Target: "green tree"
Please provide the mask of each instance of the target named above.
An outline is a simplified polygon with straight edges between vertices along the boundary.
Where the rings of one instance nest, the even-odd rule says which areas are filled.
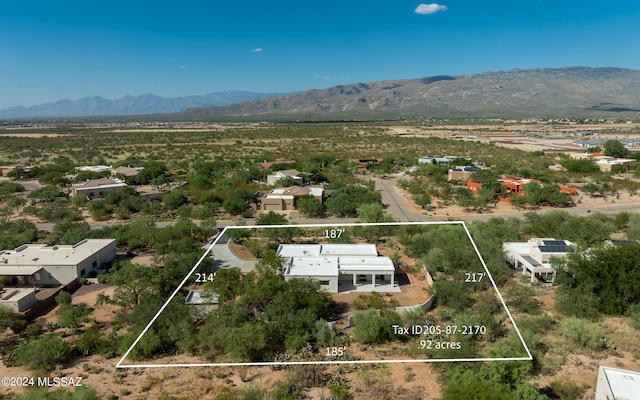
[[[302,214],[308,217],[315,218],[322,217],[324,214],[324,207],[321,202],[321,201],[310,195],[306,195],[300,197],[297,202],[297,206]]]
[[[188,182],[190,186],[196,189],[203,190],[209,189],[213,187],[213,184],[207,175],[196,175],[196,176],[189,180],[189,182]]]
[[[116,286],[113,296],[103,295],[98,295],[99,303],[103,302],[117,305],[125,309],[133,309],[136,305],[140,304],[145,295],[156,292],[162,278],[159,273],[158,269],[132,263],[128,261],[123,261],[115,264],[108,275],[104,275],[102,279],[105,283]]]
[[[166,208],[170,210],[177,210],[181,206],[187,204],[188,200],[184,192],[180,189],[176,189],[162,196],[162,200]]]
[[[567,159],[560,164],[570,172],[584,174],[590,174],[598,172],[599,170],[598,166],[594,162],[593,160],[587,159]]]
[[[624,158],[629,156],[629,150],[625,147],[623,143],[615,139],[611,139],[606,141],[603,147],[604,155],[612,157],[620,158]]]
[[[558,268],[557,282],[560,286],[561,297],[558,302],[558,306],[566,313],[581,316],[580,307],[586,304],[593,306],[602,313],[613,315],[623,315],[631,305],[640,303],[640,244],[632,242],[615,246],[592,248],[588,251],[576,251],[569,253],[567,257],[561,260],[557,260]]]

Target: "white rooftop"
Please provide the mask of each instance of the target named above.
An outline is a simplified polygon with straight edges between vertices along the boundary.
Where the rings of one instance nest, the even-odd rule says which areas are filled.
[[[7,276],[29,276],[33,275],[37,272],[41,271],[44,268],[37,266],[17,266],[5,265],[0,257],[0,275]]]
[[[292,257],[286,269],[285,274],[295,276],[331,276],[336,277],[341,273],[350,273],[367,271],[367,273],[382,272],[394,272],[394,266],[391,260],[387,257],[332,257],[313,256],[309,257]]]
[[[374,272],[394,272],[395,269],[393,263],[390,258],[386,257],[339,257],[339,271],[348,273],[356,271],[362,271],[364,270]]]
[[[377,250],[374,244],[281,244],[278,249],[277,254],[282,257],[303,257],[326,256],[356,256],[377,257],[378,255]]]
[[[525,254],[529,254],[530,250],[529,248],[529,244],[526,242],[506,242],[502,245],[517,254],[523,255]]]
[[[35,291],[32,289],[16,289],[10,288],[5,291],[0,297],[0,301],[18,301],[23,298],[28,296]]]
[[[293,257],[290,262],[285,272],[286,275],[299,276],[332,276],[337,277],[339,269],[338,258],[336,257]]]
[[[75,167],[75,170],[78,171],[103,172],[110,171],[112,170],[112,166],[100,165],[86,165],[88,166],[83,166]]]
[[[115,242],[115,239],[85,239],[74,245],[57,245],[51,246],[44,244],[25,244],[13,250],[6,250],[0,251],[0,272],[7,267],[41,266],[64,265],[75,265],[99,251]]]
[[[600,366],[600,369],[604,374],[606,378],[606,383],[609,387],[612,394],[614,395],[615,399],[626,400],[638,399],[638,393],[640,393],[640,373],[632,371],[618,369],[602,366]]]
[[[185,300],[185,304],[191,304],[195,305],[202,304],[218,304],[218,294],[214,292],[206,292],[201,290],[193,289],[188,294]]]

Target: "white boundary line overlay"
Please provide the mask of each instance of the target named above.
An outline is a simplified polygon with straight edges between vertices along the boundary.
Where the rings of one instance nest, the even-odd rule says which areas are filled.
[[[130,347],[116,364],[115,368],[153,368],[186,367],[253,366],[318,365],[343,364],[370,364],[393,363],[427,363],[460,362],[512,361],[532,361],[533,357],[502,296],[464,221],[425,221],[423,222],[399,222],[377,223],[346,223],[293,225],[262,225],[228,226],[222,230],[167,300],[142,331]],[[461,225],[465,231],[501,303],[527,354],[527,357],[479,358],[437,359],[382,360],[329,361],[266,362],[243,362],[221,363],[200,363],[186,364],[182,363],[170,364],[123,364],[124,361],[164,310],[190,278],[199,266],[209,255],[213,248],[228,230],[237,229],[301,228],[333,228],[345,226],[349,227],[370,226],[401,226],[403,225]]]

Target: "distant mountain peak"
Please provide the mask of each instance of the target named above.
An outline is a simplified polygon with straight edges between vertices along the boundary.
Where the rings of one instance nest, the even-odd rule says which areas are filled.
[[[7,119],[42,118],[105,116],[121,116],[154,114],[177,113],[188,109],[214,105],[221,106],[246,101],[281,95],[283,93],[259,93],[244,91],[228,91],[226,92],[215,92],[204,95],[195,95],[182,97],[166,98],[149,93],[138,96],[126,95],[120,99],[110,100],[100,96],[87,97],[76,100],[64,99],[54,102],[27,107],[19,106],[7,108],[0,110],[0,118]]]

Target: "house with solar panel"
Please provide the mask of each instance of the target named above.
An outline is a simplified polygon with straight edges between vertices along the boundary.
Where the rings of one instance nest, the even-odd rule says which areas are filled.
[[[568,249],[573,243],[567,240],[558,240],[551,238],[534,238],[526,242],[509,242],[503,243],[503,249],[508,261],[517,269],[522,269],[523,276],[530,272],[531,283],[535,282],[536,278],[540,278],[544,280],[553,282],[556,274],[555,266],[551,262],[551,258],[564,258],[567,254]]]

